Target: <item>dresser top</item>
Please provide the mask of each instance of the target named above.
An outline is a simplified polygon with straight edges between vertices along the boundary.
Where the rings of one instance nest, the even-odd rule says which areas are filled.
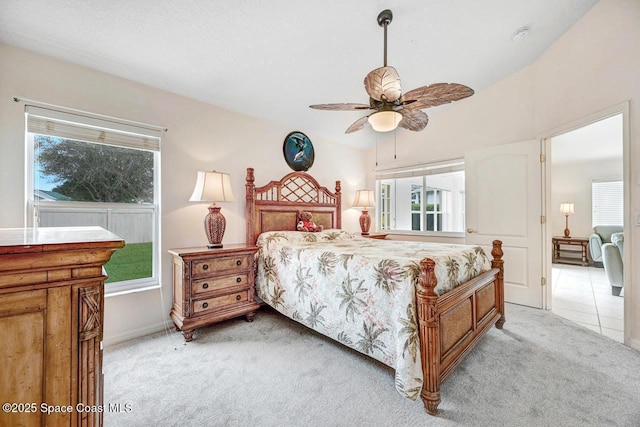
[[[119,248],[124,246],[124,240],[120,237],[100,227],[42,227],[38,228],[0,228],[0,254],[15,253],[35,252],[55,250],[65,247],[76,248],[97,246],[104,247],[114,247]]]
[[[212,256],[219,256],[232,255],[235,253],[257,251],[258,247],[255,245],[249,245],[241,243],[237,244],[226,244],[221,248],[216,248],[210,249],[206,247],[198,247],[184,248],[170,249],[168,252],[174,256],[187,257]]]

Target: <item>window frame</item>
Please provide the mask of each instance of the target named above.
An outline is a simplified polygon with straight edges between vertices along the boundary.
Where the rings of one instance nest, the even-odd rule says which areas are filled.
[[[441,229],[445,222],[447,214],[453,221],[455,212],[446,213],[442,211],[443,207],[443,189],[427,184],[427,176],[460,171],[464,173],[464,159],[454,159],[448,161],[436,162],[391,169],[381,170],[376,171],[376,208],[375,225],[378,230],[393,235],[399,235],[464,238],[465,234],[464,230],[466,217],[464,210],[466,206],[464,199],[466,192],[464,184],[457,194],[452,191],[444,189],[450,193],[449,198],[451,203],[455,203],[455,197],[461,197],[460,209],[461,231],[432,231],[426,230],[427,222],[427,214],[441,215]],[[421,201],[420,216],[420,224],[425,230],[394,229],[397,207],[397,203],[395,195],[397,178],[422,177],[422,183],[414,185],[422,187],[420,197]],[[439,192],[440,196],[440,209],[436,211],[426,211],[427,191]],[[388,226],[383,227],[382,216],[386,216]],[[383,185],[389,192],[383,196],[382,189]],[[391,205],[391,209],[386,209],[386,205]],[[410,213],[414,213],[412,208]]]
[[[161,136],[163,129],[159,128],[155,129],[137,127],[124,120],[120,123],[110,120],[106,121],[99,117],[93,117],[60,111],[45,109],[28,105],[25,109],[25,146],[27,163],[25,169],[25,223],[29,227],[38,228],[40,211],[47,210],[56,210],[60,211],[69,210],[76,212],[104,213],[109,217],[113,211],[124,212],[128,211],[151,212],[153,218],[151,222],[152,250],[152,269],[151,276],[143,278],[115,282],[105,283],[105,296],[111,296],[159,288],[161,271],[161,236],[160,232],[161,216],[161,190],[160,186],[161,176]],[[42,133],[31,133],[29,127],[29,114],[33,114],[40,119],[47,116],[49,112],[52,120],[62,117],[77,120],[78,127],[102,126],[106,131],[123,132],[130,132],[133,128],[138,133],[157,140],[157,146],[152,149],[145,147],[126,146],[114,144],[104,144],[127,149],[136,149],[153,153],[153,203],[121,203],[70,201],[56,201],[36,200],[34,196],[36,188],[35,175],[36,175],[35,164],[36,159],[34,135],[46,135]],[[61,137],[49,134],[62,139],[78,141],[89,144],[94,144],[94,142],[68,137]]]

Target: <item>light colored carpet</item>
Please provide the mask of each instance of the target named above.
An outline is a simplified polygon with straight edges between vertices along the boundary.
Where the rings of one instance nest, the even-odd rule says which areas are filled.
[[[104,354],[105,404],[119,404],[130,411],[104,413],[105,426],[472,426],[640,426],[640,354],[616,342],[545,311],[507,304],[504,330],[493,328],[477,347],[442,385],[442,400],[437,417],[428,416],[420,401],[413,402],[403,398],[395,391],[393,371],[385,366],[322,336],[270,310],[260,311],[252,324],[241,318],[201,329],[192,342],[185,344],[179,332],[162,333],[106,348]]]

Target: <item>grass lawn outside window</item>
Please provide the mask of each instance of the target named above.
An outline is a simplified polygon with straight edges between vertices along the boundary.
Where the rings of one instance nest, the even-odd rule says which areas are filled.
[[[109,262],[105,266],[108,277],[105,283],[109,283],[152,277],[152,242],[145,242],[143,243],[136,243],[128,244],[123,248],[116,251],[112,256]]]

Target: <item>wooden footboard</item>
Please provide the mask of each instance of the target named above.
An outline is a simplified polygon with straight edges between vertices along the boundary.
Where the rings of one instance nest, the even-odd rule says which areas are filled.
[[[437,282],[434,271],[435,263],[432,259],[427,258],[421,261],[421,272],[416,297],[424,382],[421,395],[426,411],[435,416],[440,399],[440,385],[472,349],[485,333],[494,325],[501,329],[505,321],[504,310],[504,280],[502,241],[494,240],[492,252],[492,269],[440,296],[434,292]]]

